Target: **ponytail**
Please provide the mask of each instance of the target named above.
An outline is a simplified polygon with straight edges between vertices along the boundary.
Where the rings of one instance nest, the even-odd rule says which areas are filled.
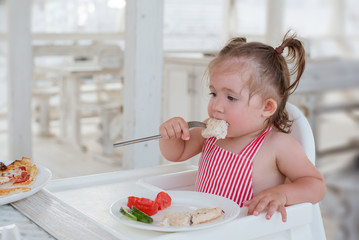
[[[297,40],[296,38],[296,34],[289,36],[290,32],[289,30],[285,35],[284,37],[281,45],[274,50],[276,50],[278,54],[282,54],[283,51],[286,47],[288,50],[287,54],[285,57],[287,64],[291,64],[294,63],[293,67],[290,71],[290,75],[293,76],[292,75],[296,74],[296,77],[293,83],[288,87],[287,92],[288,90],[288,95],[290,95],[295,91],[298,86],[301,77],[304,71],[305,67],[305,51],[301,41]]]
[[[300,79],[304,71],[305,67],[305,51],[303,46],[301,42],[296,38],[296,34],[289,35],[291,31],[288,31],[285,35],[280,46],[275,49],[276,53],[284,58],[279,60],[281,67],[282,71],[280,72],[280,76],[283,80],[282,88],[278,88],[283,91],[280,91],[281,101],[278,102],[278,108],[275,114],[269,119],[269,123],[274,124],[280,131],[285,132],[289,134],[292,123],[289,119],[288,114],[285,109],[285,107],[288,97],[295,91],[299,84]],[[290,83],[291,78],[290,77],[295,75],[294,82]],[[284,57],[283,54],[284,49],[287,49],[287,53]],[[292,68],[288,70],[288,65],[292,66]]]

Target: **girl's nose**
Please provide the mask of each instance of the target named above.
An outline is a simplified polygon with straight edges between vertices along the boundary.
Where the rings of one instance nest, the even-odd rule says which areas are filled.
[[[221,98],[216,98],[215,100],[214,98],[213,107],[213,111],[216,112],[223,113],[224,111],[223,105],[221,100],[219,99]]]

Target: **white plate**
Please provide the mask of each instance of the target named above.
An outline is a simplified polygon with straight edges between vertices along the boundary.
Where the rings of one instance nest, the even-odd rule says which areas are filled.
[[[30,196],[42,189],[47,183],[51,178],[52,174],[50,170],[40,165],[36,164],[37,168],[37,173],[34,180],[29,186],[31,189],[30,191],[24,192],[2,197],[0,197],[0,206],[6,204],[16,201],[17,201]],[[4,162],[5,164],[9,164],[5,161]]]
[[[151,217],[154,219],[153,223],[149,224],[131,220],[119,213],[121,206],[127,207],[127,198],[121,199],[112,204],[110,211],[111,215],[120,222],[128,226],[141,229],[168,232],[190,231],[212,227],[229,222],[237,217],[240,212],[240,207],[232,200],[222,197],[210,194],[191,191],[168,191],[167,193],[171,196],[172,200],[171,206],[165,210],[161,210],[156,214]],[[221,217],[212,221],[202,224],[185,227],[171,227],[173,226],[165,227],[160,224],[165,214],[171,212],[193,211],[200,208],[214,208],[216,207],[221,208],[224,212]],[[154,196],[149,196],[152,200]],[[147,196],[137,196],[140,197],[147,197]]]

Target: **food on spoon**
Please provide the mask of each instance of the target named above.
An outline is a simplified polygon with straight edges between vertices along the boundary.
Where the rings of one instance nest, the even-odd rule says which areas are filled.
[[[176,212],[168,213],[166,214],[161,222],[161,226],[168,227],[168,226],[179,227],[183,227],[200,224],[208,222],[218,218],[222,215],[223,211],[223,210],[217,207],[215,208],[204,208],[198,209],[193,212]]]
[[[31,190],[29,186],[34,180],[37,173],[37,169],[36,165],[32,163],[30,158],[23,157],[22,160],[16,160],[9,165],[3,164],[5,163],[0,163],[0,197],[17,193],[24,192]]]
[[[226,137],[228,128],[228,124],[226,121],[222,120],[214,119],[215,118],[210,118],[207,123],[207,127],[206,128],[202,130],[202,136],[205,138],[215,137],[219,139],[223,139]]]

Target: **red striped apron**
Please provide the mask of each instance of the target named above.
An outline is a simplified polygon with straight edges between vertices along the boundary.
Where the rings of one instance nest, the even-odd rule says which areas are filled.
[[[254,139],[238,154],[230,152],[216,145],[217,138],[213,137],[206,139],[201,155],[195,187],[195,191],[210,193],[228,198],[236,202],[242,207],[244,202],[253,198],[252,178],[253,160],[261,146],[266,136],[272,128],[272,126],[268,126],[259,136]]]

